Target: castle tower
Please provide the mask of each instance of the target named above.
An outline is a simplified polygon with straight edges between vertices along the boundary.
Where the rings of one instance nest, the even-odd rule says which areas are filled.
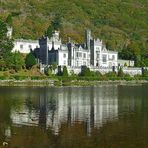
[[[47,38],[49,37],[43,37],[39,39],[40,50],[39,54],[40,52],[40,57],[39,57],[42,64],[48,65],[48,44],[47,44],[49,39]]]
[[[7,36],[10,40],[12,37],[13,28],[8,26],[7,27]]]
[[[58,31],[54,31],[52,35],[52,41],[56,42],[60,41],[60,32]]]
[[[86,45],[86,49],[90,50],[90,41],[92,38],[91,34],[91,30],[89,30],[87,29],[85,33],[85,37]]]

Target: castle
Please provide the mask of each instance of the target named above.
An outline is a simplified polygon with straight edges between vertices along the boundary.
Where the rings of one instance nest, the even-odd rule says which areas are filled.
[[[67,44],[63,44],[62,45],[61,40],[59,37],[59,32],[55,31],[53,34],[53,36],[50,40],[48,37],[43,37],[39,39],[39,48],[36,49],[38,56],[37,56],[42,64],[49,65],[56,64],[62,66],[79,67],[83,66],[92,67],[108,67],[117,66],[118,64],[117,59],[118,61],[118,52],[112,51],[107,50],[105,46],[102,42],[102,41],[98,39],[96,40],[92,38],[90,29],[86,31],[85,39],[85,43],[81,44],[77,44],[72,41],[69,38],[69,42]]]
[[[58,66],[77,67],[85,66],[90,67],[98,67],[105,68],[118,67],[116,66],[121,65],[123,66],[126,62],[127,66],[134,66],[134,62],[132,61],[124,61],[124,63],[123,64],[121,59],[119,63],[118,56],[118,52],[114,51],[107,50],[106,47],[100,39],[94,39],[91,34],[91,30],[86,30],[85,35],[85,42],[81,44],[78,44],[74,42],[69,39],[68,43],[64,44],[62,42],[59,35],[60,31],[54,31],[51,38],[49,39],[50,38],[44,36],[42,37],[38,40],[31,40],[17,39],[14,41],[14,45],[13,52],[18,51],[21,53],[25,53],[26,54],[32,51],[38,60],[42,65],[48,65],[57,64]],[[7,30],[10,37],[12,34],[12,29]]]

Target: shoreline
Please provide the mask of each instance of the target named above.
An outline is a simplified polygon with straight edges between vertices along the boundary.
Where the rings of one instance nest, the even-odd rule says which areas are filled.
[[[147,84],[148,82],[147,80],[133,80],[129,81],[123,80],[116,80],[112,81],[114,80],[102,81],[94,81],[78,80],[74,80],[66,82],[62,81],[52,80],[0,80],[0,86],[46,86],[50,87],[63,86],[93,86],[101,84],[101,85],[105,84],[103,85],[112,84],[118,84],[122,85],[129,84]]]

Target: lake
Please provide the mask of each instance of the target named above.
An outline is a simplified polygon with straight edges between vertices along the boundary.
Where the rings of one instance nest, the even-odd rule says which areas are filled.
[[[102,85],[91,87],[61,87],[57,88],[41,87],[0,87],[0,148],[4,142],[8,142],[8,147],[17,148],[101,148],[148,148],[148,84],[124,85],[110,84],[108,85]]]

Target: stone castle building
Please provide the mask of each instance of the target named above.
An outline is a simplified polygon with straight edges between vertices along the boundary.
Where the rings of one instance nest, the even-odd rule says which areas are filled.
[[[59,32],[55,32],[53,35],[53,36],[49,41],[48,37],[43,37],[39,39],[39,59],[42,64],[49,65],[56,64],[61,66],[80,67],[85,65],[86,66],[91,67],[89,66],[98,67],[109,67],[116,66],[119,64],[117,63],[118,57],[118,52],[112,51],[107,50],[105,46],[102,42],[102,41],[98,39],[96,40],[92,38],[90,29],[89,31],[88,29],[86,32],[86,39],[85,43],[81,44],[77,44],[71,41],[70,41],[66,44],[62,44],[60,39],[59,36]],[[52,40],[52,44],[51,42]]]
[[[60,31],[54,31],[51,38],[49,39],[50,38],[44,36],[37,40],[36,40],[14,39],[14,46],[12,50],[12,52],[18,52],[26,54],[33,52],[40,63],[44,65],[49,65],[56,64],[60,66],[77,67],[85,66],[90,67],[100,67],[104,68],[121,65],[124,65],[125,61],[128,66],[134,66],[134,61],[128,62],[130,61],[126,61],[118,60],[118,52],[107,50],[106,47],[100,39],[94,39],[91,34],[91,30],[87,30],[85,33],[85,42],[81,44],[78,44],[74,42],[69,39],[69,43],[63,44],[61,40],[59,35]],[[9,26],[7,36],[11,38],[12,36],[12,28],[10,27]]]

